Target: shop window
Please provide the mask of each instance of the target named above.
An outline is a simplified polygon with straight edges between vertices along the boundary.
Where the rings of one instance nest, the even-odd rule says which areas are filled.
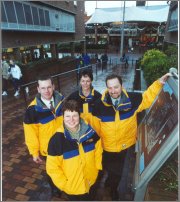
[[[7,19],[5,13],[4,5],[3,3],[1,7],[2,19],[1,17],[2,21],[3,22],[7,22]]]
[[[24,3],[23,7],[24,6],[25,13],[26,23],[30,25],[33,25],[32,17],[31,13],[31,9],[29,5],[25,5]]]
[[[45,14],[46,26],[50,26],[50,20],[49,15],[49,11],[45,10]]]
[[[14,1],[17,16],[18,22],[20,24],[25,24],[25,19],[23,7],[21,3],[15,1],[15,3]]]
[[[32,6],[31,9],[32,9],[32,13],[33,17],[34,25],[40,25],[39,20],[38,12],[37,8]]]
[[[43,9],[39,9],[40,25],[42,26],[45,26],[45,22],[44,13]]]
[[[4,1],[4,3],[7,15],[8,21],[10,23],[16,23],[17,22],[16,18],[15,11],[13,3],[13,1]]]

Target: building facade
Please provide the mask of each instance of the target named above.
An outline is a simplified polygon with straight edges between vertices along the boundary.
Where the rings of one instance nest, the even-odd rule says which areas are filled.
[[[164,42],[170,44],[176,44],[177,46],[178,42],[178,1],[171,1],[170,4],[169,12],[168,16],[168,20],[167,21],[165,35]]]
[[[52,57],[56,58],[58,55],[58,46],[62,43],[69,42],[72,47],[72,53],[73,51],[74,43],[80,43],[84,44],[85,39],[84,38],[85,34],[84,21],[84,1],[1,1],[1,17],[2,21],[1,25],[2,35],[2,52],[9,55],[13,56],[15,60],[20,60],[24,51],[29,52],[33,58],[34,52],[38,50],[39,54],[39,57],[43,58],[45,53],[44,52],[44,47],[49,47]]]

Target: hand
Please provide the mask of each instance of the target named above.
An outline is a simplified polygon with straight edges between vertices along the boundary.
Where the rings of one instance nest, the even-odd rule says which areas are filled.
[[[165,83],[170,75],[171,76],[173,75],[170,73],[166,73],[166,74],[162,76],[159,80],[161,84],[165,84]]]
[[[38,155],[37,157],[33,157],[33,161],[38,164],[42,163],[43,161]]]

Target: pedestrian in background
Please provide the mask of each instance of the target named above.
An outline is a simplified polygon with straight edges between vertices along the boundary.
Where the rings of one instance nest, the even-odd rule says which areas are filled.
[[[56,91],[55,92],[55,87],[52,78],[49,76],[42,76],[38,78],[38,82],[37,87],[38,93],[28,107],[25,114],[23,126],[24,126],[25,142],[28,148],[30,155],[32,155],[34,163],[41,164],[44,158],[42,156],[47,157],[47,149],[49,140],[56,131],[58,127],[60,127],[63,121],[61,108],[64,98],[65,97]],[[48,179],[49,183],[51,187],[53,195],[57,191],[49,177]]]
[[[89,55],[87,53],[83,54],[84,67],[85,66],[91,65],[89,64],[91,63]]]
[[[137,114],[142,111],[150,107],[158,94],[162,88],[169,75],[171,74],[167,73],[159,79],[152,84],[143,94],[131,92],[127,92],[122,86],[122,80],[120,76],[116,75],[111,75],[107,76],[106,81],[107,90],[103,93],[102,98],[95,102],[92,112],[92,115],[90,125],[97,131],[101,138],[103,147],[103,170],[106,170],[108,173],[108,177],[107,182],[110,186],[111,190],[111,194],[112,200],[119,200],[118,192],[117,189],[122,175],[124,164],[127,154],[131,149],[136,142],[137,130]]]
[[[10,65],[9,72],[12,82],[15,92],[14,96],[18,96],[20,91],[21,81],[22,74],[21,71],[20,67],[14,63],[14,60],[10,59]]]
[[[8,81],[10,76],[9,71],[10,67],[6,60],[6,58],[7,57],[3,56],[2,61],[2,96],[4,96],[8,95],[7,91]]]
[[[104,53],[101,57],[102,65],[102,69],[104,69],[102,70],[107,69],[107,65],[108,59],[107,53]]]
[[[101,141],[99,137],[93,129],[84,120],[80,118],[80,109],[77,102],[74,100],[69,100],[64,102],[62,109],[63,115],[63,124],[51,138],[48,147],[48,153],[46,165],[46,169],[48,174],[52,179],[54,183],[58,188],[66,193],[70,201],[86,201],[93,200],[96,195],[95,193],[97,189],[95,185],[98,176],[98,172],[102,169],[102,150]]]

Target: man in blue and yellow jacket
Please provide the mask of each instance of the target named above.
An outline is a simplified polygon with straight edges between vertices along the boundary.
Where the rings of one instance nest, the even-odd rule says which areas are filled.
[[[46,159],[47,154],[47,150],[48,144],[50,139],[57,129],[63,122],[62,113],[61,109],[64,98],[61,94],[56,91],[53,82],[52,78],[48,76],[41,76],[38,80],[38,85],[37,87],[38,93],[35,98],[30,104],[27,109],[25,114],[23,126],[24,126],[25,142],[28,148],[29,152],[32,156],[35,163],[39,164],[43,162],[43,159]],[[52,182],[51,178],[46,174],[46,178],[50,186],[52,194],[59,196],[60,192],[55,186]],[[40,156],[44,156],[43,158]]]
[[[93,200],[92,194],[96,190],[92,191],[95,187],[94,185],[97,179],[99,170],[103,169],[102,168],[102,151],[101,139],[93,129],[84,120],[80,118],[80,112],[78,104],[75,100],[69,100],[64,103],[62,108],[63,116],[63,125],[59,127],[55,134],[50,140],[48,148],[48,153],[46,165],[46,169],[48,174],[52,179],[53,183],[61,190],[65,192],[68,196],[69,200],[76,201],[82,200],[83,201],[89,200]]]
[[[128,149],[135,144],[137,136],[137,114],[142,111],[150,107],[156,97],[160,91],[164,83],[167,79],[170,74],[168,73],[162,77],[158,80],[153,83],[143,94],[137,93],[128,93],[122,86],[122,80],[120,76],[116,75],[109,75],[106,79],[106,83],[107,89],[102,96],[102,98],[96,102],[92,111],[91,123],[92,127],[96,130],[101,138],[104,152],[103,153],[103,169],[107,170],[109,178],[109,184],[110,182],[112,200],[118,200],[118,196],[117,189],[122,174],[124,163]]]
[[[64,98],[61,94],[56,91],[52,80],[51,77],[50,77],[43,76],[38,79],[38,83],[37,90],[38,88],[38,93],[35,98],[30,104],[27,109],[25,114],[23,126],[24,126],[25,138],[25,142],[28,148],[29,152],[32,156],[35,163],[41,163],[42,159],[39,155],[46,156],[47,156],[47,149],[49,140],[56,130],[62,123],[62,114],[61,109]]]

